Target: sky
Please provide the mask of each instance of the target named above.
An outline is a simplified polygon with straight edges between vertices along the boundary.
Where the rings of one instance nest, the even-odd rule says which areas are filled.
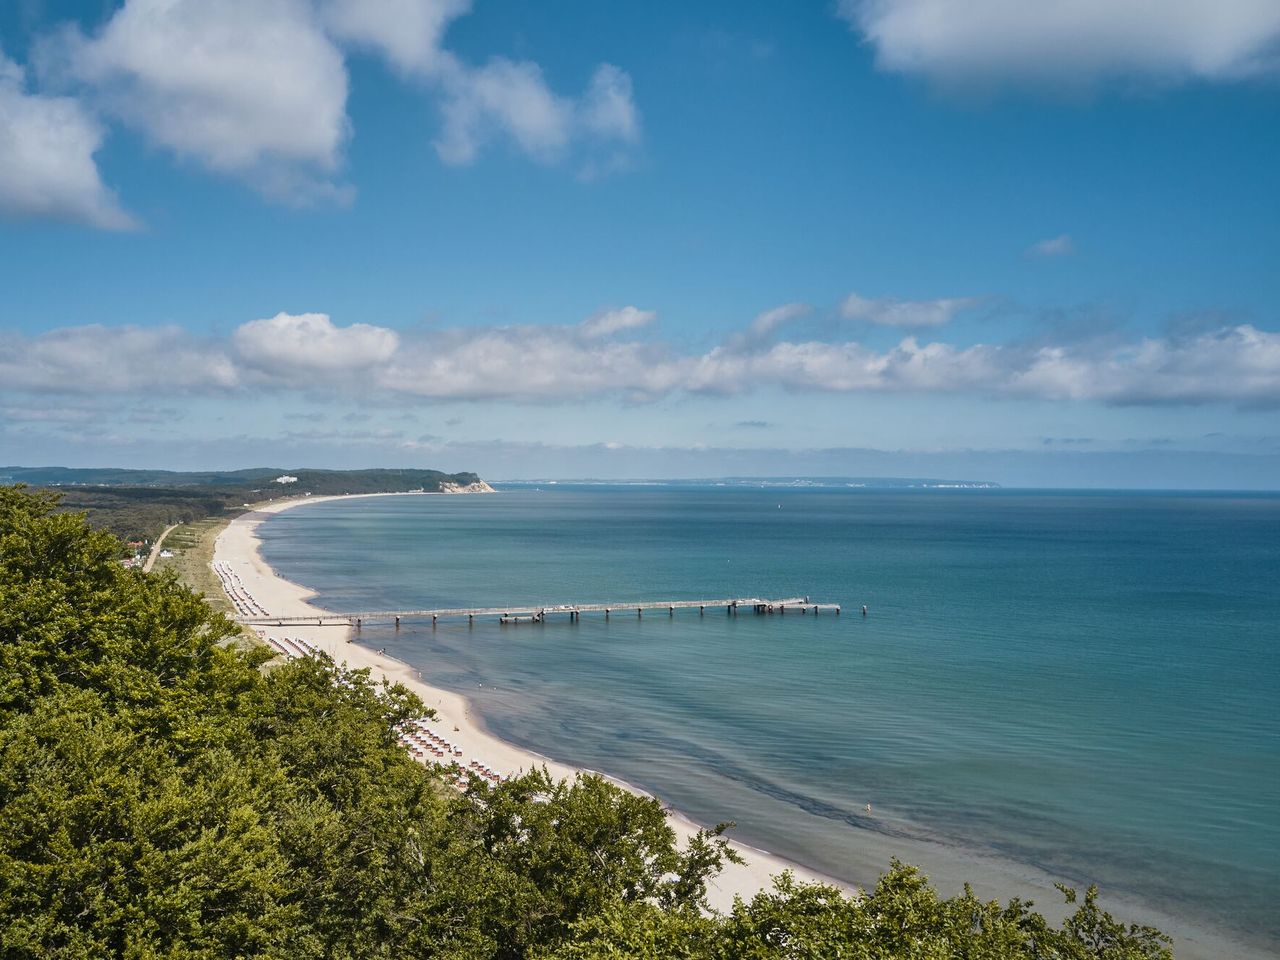
[[[0,4],[0,464],[175,468],[414,466],[476,471],[487,477],[919,476],[1037,486],[1280,489],[1280,5],[1271,0],[827,0],[706,2],[550,0],[6,0]]]

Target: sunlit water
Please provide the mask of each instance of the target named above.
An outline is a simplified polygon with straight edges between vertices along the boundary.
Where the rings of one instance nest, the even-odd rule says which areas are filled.
[[[400,497],[328,502],[284,513],[261,526],[266,559],[284,575],[319,591],[319,604],[334,610],[791,595],[844,603],[843,615],[726,616],[723,608],[551,621],[543,625],[449,622],[363,629],[363,641],[411,662],[433,683],[467,693],[491,730],[515,743],[638,783],[702,822],[737,821],[736,835],[844,879],[867,883],[886,862],[868,859],[859,827],[873,830],[888,846],[925,838],[1090,883],[1263,950],[1280,952],[1280,913],[1272,905],[1280,880],[1280,498],[1268,496],[681,487],[559,487],[480,497]]]

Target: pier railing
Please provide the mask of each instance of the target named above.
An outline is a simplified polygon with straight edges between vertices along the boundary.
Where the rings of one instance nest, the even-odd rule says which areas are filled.
[[[615,615],[632,615],[642,618],[646,611],[665,611],[673,617],[676,610],[698,609],[700,615],[723,608],[726,614],[732,616],[745,612],[761,615],[795,613],[816,615],[824,611],[841,613],[840,604],[815,602],[806,597],[771,599],[750,597],[706,600],[676,600],[559,604],[520,604],[497,607],[345,612],[324,612],[311,616],[252,616],[239,618],[241,623],[257,626],[320,625],[352,626],[358,628],[368,622],[393,622],[397,625],[406,620],[430,620],[433,624],[442,619],[467,619],[472,622],[477,617],[497,617],[501,623],[545,622],[548,617],[564,616],[571,620],[578,620],[582,613],[603,613],[606,620]]]

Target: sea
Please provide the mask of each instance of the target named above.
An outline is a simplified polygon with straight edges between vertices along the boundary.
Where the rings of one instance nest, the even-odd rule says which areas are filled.
[[[969,879],[982,897],[1036,894],[1037,908],[1062,902],[1051,881],[1100,886],[1104,905],[1121,917],[1171,930],[1180,955],[1280,956],[1280,545],[1280,495],[1252,494],[855,487],[830,483],[548,484],[508,486],[492,496],[408,496],[328,501],[281,513],[259,527],[265,559],[282,575],[317,591],[317,604],[336,611],[610,602],[616,612],[504,625],[490,619],[363,626],[360,640],[417,666],[429,683],[465,693],[490,731],[539,754],[625,779],[703,824],[734,821],[732,836],[847,882],[871,885],[893,856],[919,865],[948,893]],[[842,605],[841,612],[729,615],[723,606],[636,615],[629,601],[799,597]]]

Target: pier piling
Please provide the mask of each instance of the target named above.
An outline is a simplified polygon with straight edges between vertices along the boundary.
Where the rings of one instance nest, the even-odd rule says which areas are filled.
[[[434,628],[441,619],[464,618],[472,626],[476,617],[494,616],[507,622],[546,623],[547,613],[566,613],[571,623],[580,623],[583,612],[601,612],[608,621],[615,610],[636,609],[637,619],[642,619],[645,610],[656,611],[665,608],[672,619],[676,610],[697,608],[700,616],[704,616],[707,608],[723,605],[727,616],[736,617],[744,606],[757,615],[776,613],[785,614],[787,606],[806,614],[811,606],[815,615],[827,610],[839,614],[843,611],[839,604],[814,602],[808,597],[797,596],[778,599],[747,597],[710,600],[662,600],[631,602],[622,604],[582,603],[520,606],[511,608],[487,607],[345,612],[325,612],[321,616],[293,617],[274,615],[237,617],[245,625],[282,627],[291,625],[346,626],[354,634],[361,633],[365,619],[371,622],[393,622],[398,632],[402,626],[402,620],[430,620]]]

